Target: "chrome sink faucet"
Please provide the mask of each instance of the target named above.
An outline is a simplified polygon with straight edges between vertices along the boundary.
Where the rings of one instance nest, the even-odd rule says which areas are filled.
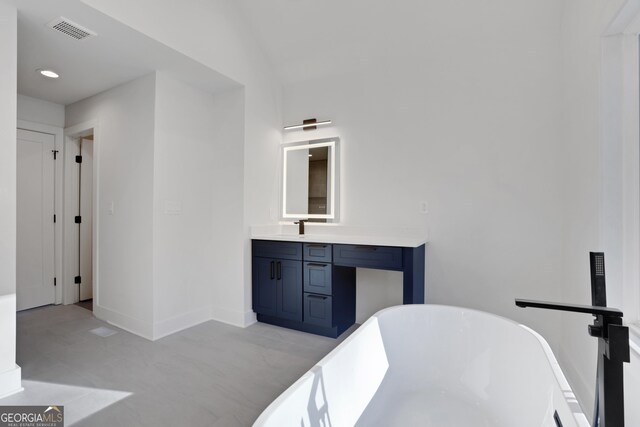
[[[309,220],[303,220],[302,219],[293,223],[299,225],[299,235],[304,235],[305,233],[304,223]]]

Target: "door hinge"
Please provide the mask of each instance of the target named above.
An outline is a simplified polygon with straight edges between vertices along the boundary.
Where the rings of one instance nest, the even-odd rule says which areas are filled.
[[[75,219],[74,220],[76,224],[81,224],[82,220],[82,217],[80,216],[75,216]]]
[[[57,278],[54,277],[54,287],[57,286]]]
[[[76,157],[75,155],[75,162],[81,164],[83,159],[81,155],[77,155]]]
[[[75,276],[74,281],[75,284],[81,284],[81,276]]]
[[[57,158],[57,153],[60,151],[58,150],[52,150],[53,156],[55,161]]]

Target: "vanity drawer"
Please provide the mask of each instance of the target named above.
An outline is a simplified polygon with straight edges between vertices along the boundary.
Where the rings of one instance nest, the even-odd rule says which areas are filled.
[[[269,241],[257,240],[252,240],[252,255],[259,257],[284,259],[297,260],[302,260],[302,243],[290,242]]]
[[[327,263],[306,262],[304,265],[304,292],[317,293],[327,295],[332,295],[332,265]]]
[[[361,245],[334,245],[334,265],[368,268],[376,269],[403,270],[402,248],[396,247]]]
[[[317,326],[328,327],[332,327],[332,296],[319,295],[308,293],[304,293],[304,323]]]
[[[303,252],[303,259],[306,261],[312,261],[325,262],[332,263],[332,244],[313,243],[309,243],[304,245]]]

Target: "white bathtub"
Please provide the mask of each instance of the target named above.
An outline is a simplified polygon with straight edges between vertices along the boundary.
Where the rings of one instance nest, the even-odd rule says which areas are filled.
[[[405,305],[382,310],[373,316],[273,402],[255,422],[254,426],[274,427],[421,426],[431,427],[440,426],[502,426],[506,427],[555,426],[554,413],[558,415],[564,427],[588,427],[589,423],[580,408],[546,341],[531,329],[501,317],[469,309],[434,305]]]

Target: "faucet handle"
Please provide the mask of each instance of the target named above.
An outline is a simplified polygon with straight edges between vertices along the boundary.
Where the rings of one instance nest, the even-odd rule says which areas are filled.
[[[630,363],[629,329],[625,326],[618,324],[608,324],[608,332],[609,338],[606,349],[609,360]]]

